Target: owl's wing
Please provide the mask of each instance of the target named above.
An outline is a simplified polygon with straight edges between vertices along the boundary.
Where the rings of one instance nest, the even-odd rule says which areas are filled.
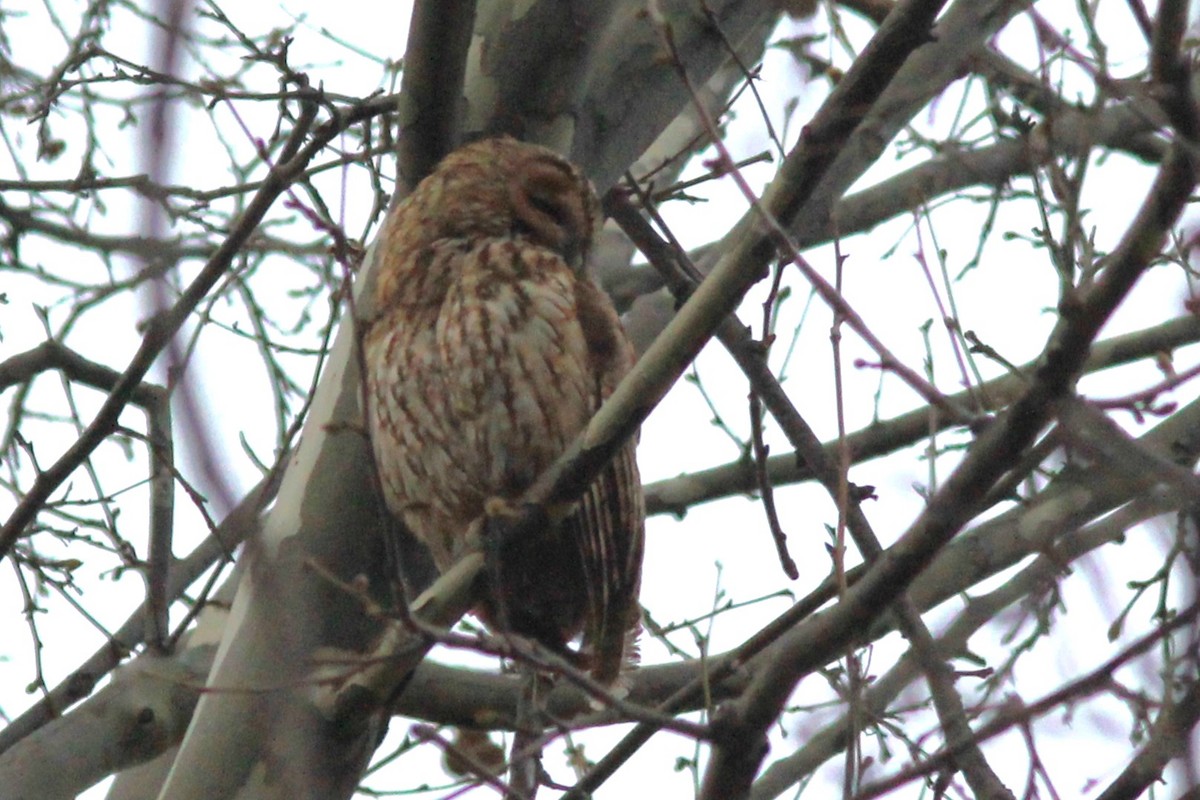
[[[607,685],[615,684],[619,671],[633,655],[630,646],[640,619],[638,599],[644,543],[644,496],[635,456],[636,436],[625,444],[584,495],[567,523],[580,545],[588,592],[588,613],[584,631],[584,651],[591,656],[593,677]],[[593,375],[597,375],[596,408],[608,397],[632,364],[635,357],[615,312],[603,291],[588,281],[581,281],[576,290],[578,317],[587,340]]]
[[[580,544],[588,595],[588,612],[584,630],[583,651],[590,656],[592,676],[602,684],[613,686],[620,671],[633,657],[630,645],[640,617],[638,601],[644,534],[644,499],[634,454],[635,443],[630,441],[591,486],[565,524]]]

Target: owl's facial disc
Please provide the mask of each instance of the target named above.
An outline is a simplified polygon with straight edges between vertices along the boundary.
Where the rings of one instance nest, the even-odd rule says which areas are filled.
[[[519,231],[536,243],[559,252],[571,266],[579,267],[584,253],[590,243],[592,225],[579,179],[566,164],[550,159],[531,160],[513,177],[510,190],[514,222]]]

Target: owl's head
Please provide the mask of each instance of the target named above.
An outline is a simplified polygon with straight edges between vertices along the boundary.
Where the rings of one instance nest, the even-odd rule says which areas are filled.
[[[439,238],[513,237],[556,251],[576,269],[581,269],[600,219],[598,199],[583,172],[551,150],[505,137],[482,140],[465,146],[448,155],[416,189],[411,200],[425,207],[424,223],[438,229],[424,231]]]

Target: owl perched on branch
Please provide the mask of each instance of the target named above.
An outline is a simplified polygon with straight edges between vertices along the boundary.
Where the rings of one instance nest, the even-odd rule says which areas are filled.
[[[582,172],[550,150],[505,137],[472,143],[450,154],[389,216],[382,235],[374,317],[364,339],[369,397],[368,421],[385,498],[390,508],[428,549],[443,572],[465,551],[467,532],[494,500],[516,500],[576,437],[633,363],[633,352],[609,299],[584,273],[583,267],[599,217],[597,198]],[[562,521],[538,535],[506,543],[487,575],[478,614],[490,627],[528,636],[561,653],[581,634],[580,659],[602,683],[614,683],[638,623],[638,594],[643,546],[644,501],[632,440],[621,450]]]

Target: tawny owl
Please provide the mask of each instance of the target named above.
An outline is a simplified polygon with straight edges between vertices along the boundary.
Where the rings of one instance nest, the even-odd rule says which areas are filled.
[[[463,552],[466,533],[492,499],[514,500],[566,449],[632,364],[633,352],[608,297],[582,272],[599,214],[596,196],[580,171],[548,149],[500,137],[466,145],[448,156],[388,217],[382,236],[374,318],[365,336],[370,431],[387,505],[429,549],[438,568],[445,571]],[[631,441],[592,485],[566,520],[544,535],[509,545],[487,579],[478,613],[490,627],[506,626],[563,653],[577,634],[582,636],[580,654],[597,679],[611,684],[626,657],[627,642],[637,625],[645,505]]]

